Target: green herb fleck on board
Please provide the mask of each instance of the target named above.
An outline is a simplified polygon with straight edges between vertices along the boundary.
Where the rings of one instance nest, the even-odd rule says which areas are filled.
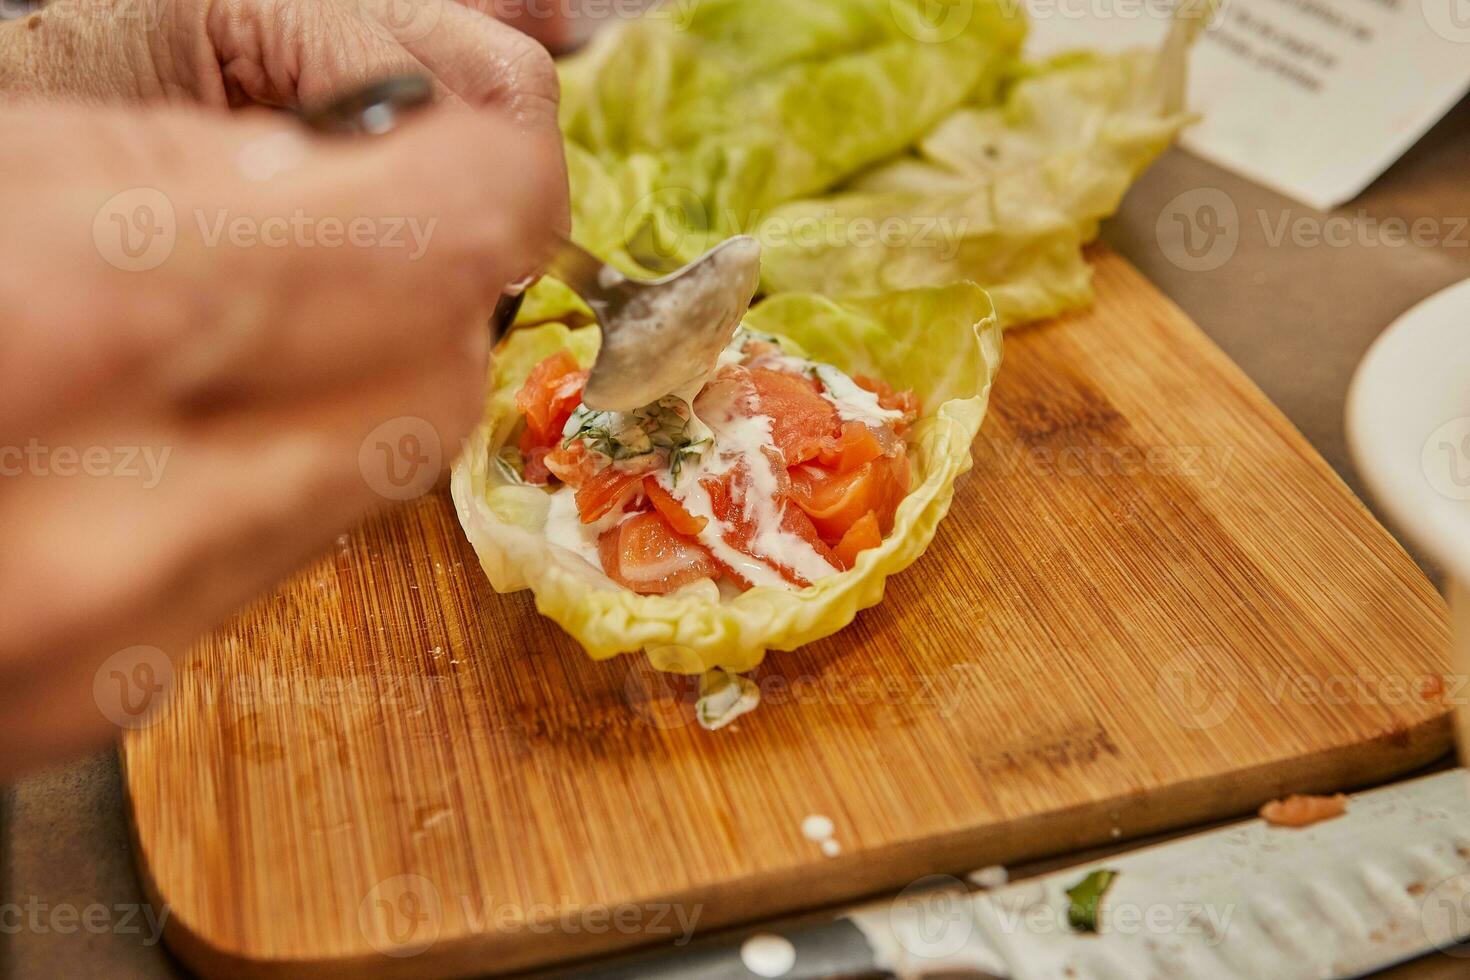
[[[1097,933],[1098,929],[1098,917],[1101,900],[1117,875],[1114,870],[1102,869],[1091,873],[1065,892],[1069,899],[1068,922],[1072,929],[1079,932]]]

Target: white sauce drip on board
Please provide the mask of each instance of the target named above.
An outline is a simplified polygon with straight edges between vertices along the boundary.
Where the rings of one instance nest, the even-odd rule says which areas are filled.
[[[794,945],[786,938],[771,934],[758,934],[747,938],[741,947],[741,962],[751,973],[764,978],[778,978],[786,975],[795,967],[796,953]]]
[[[991,865],[971,872],[967,875],[967,879],[973,884],[982,889],[993,889],[1002,887],[1008,883],[1009,878],[1007,869],[999,865]]]
[[[813,814],[804,819],[802,825],[802,833],[809,840],[818,844],[825,856],[834,857],[841,852],[841,844],[833,838],[835,830],[834,824],[830,817],[818,814]]]
[[[802,823],[802,833],[809,841],[820,842],[831,838],[834,832],[834,824],[831,818],[818,814],[814,814],[805,818]]]
[[[695,715],[701,727],[710,731],[718,730],[730,724],[742,715],[754,710],[760,703],[760,691],[756,684],[746,677],[716,668],[705,673],[700,681],[700,695],[695,707]]]

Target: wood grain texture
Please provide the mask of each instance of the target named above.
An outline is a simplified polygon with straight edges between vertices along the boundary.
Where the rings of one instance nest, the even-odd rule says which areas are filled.
[[[154,899],[169,905],[168,940],[189,965],[208,975],[439,975],[506,971],[674,937],[691,917],[704,929],[900,886],[926,873],[962,871],[1244,811],[1279,793],[1365,785],[1421,764],[1449,749],[1447,709],[1420,693],[1421,678],[1448,670],[1444,605],[1415,566],[1288,423],[1197,329],[1117,256],[1097,251],[1099,302],[1092,312],[1012,334],[975,463],[929,553],[889,584],[887,600],[830,640],[769,658],[756,674],[766,703],[731,730],[709,734],[690,722],[691,682],[654,675],[634,657],[596,664],[535,610],[530,594],[493,595],[442,493],[380,518],[199,646],[156,724],[129,735],[123,751],[140,864]],[[829,858],[800,829],[807,814],[831,816],[842,852]]]

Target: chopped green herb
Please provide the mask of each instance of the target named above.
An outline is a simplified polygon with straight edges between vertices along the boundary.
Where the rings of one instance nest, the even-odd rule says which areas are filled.
[[[686,457],[697,459],[712,445],[712,438],[706,437],[690,442],[686,445],[673,450],[671,454],[670,473],[672,482],[677,486],[682,470],[683,463]]]
[[[774,334],[753,329],[742,324],[736,331],[732,339],[731,347],[743,351],[746,344],[752,340],[768,343],[778,347],[782,347],[782,341]]]
[[[509,454],[508,450],[494,457],[493,462],[500,475],[510,483],[520,485],[527,485],[523,475],[519,467],[520,453],[515,453],[513,459]]]
[[[695,707],[698,723],[707,730],[718,730],[758,706],[760,699],[760,690],[754,682],[741,675],[715,668],[702,675],[699,687],[700,695]]]
[[[592,410],[583,405],[574,412],[563,431],[565,445],[581,440],[590,450],[618,461],[661,452],[668,455],[671,471],[676,481],[684,458],[701,455],[710,442],[708,437],[696,439],[691,431],[692,410],[686,401],[669,395],[651,405],[625,413]]]
[[[1065,892],[1069,899],[1068,922],[1072,929],[1079,932],[1097,933],[1098,929],[1099,906],[1104,895],[1111,885],[1118,872],[1106,868],[1091,873]]]

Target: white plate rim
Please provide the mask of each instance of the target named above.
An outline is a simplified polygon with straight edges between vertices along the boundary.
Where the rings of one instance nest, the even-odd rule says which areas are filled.
[[[1444,448],[1434,443],[1448,427],[1449,435],[1470,434],[1470,278],[1426,298],[1396,319],[1372,345],[1354,374],[1346,401],[1346,431],[1351,455],[1368,488],[1399,529],[1461,582],[1470,582],[1470,485],[1459,500],[1445,493],[1432,477],[1426,455]]]

